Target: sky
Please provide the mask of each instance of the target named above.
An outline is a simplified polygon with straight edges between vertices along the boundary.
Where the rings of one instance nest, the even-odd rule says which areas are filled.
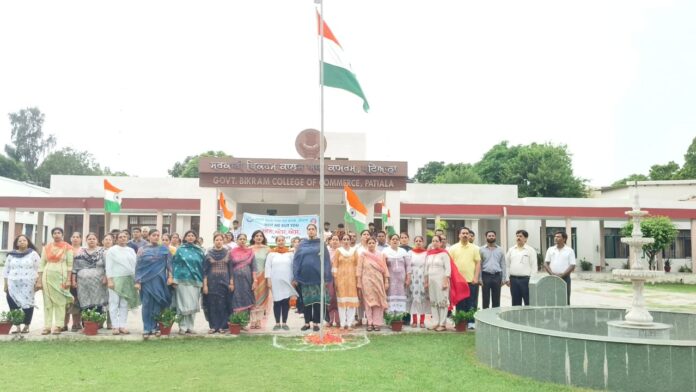
[[[408,161],[410,176],[429,161],[476,163],[490,147],[506,139],[512,144],[546,143],[566,144],[572,156],[575,175],[587,179],[591,186],[605,186],[632,173],[648,173],[650,165],[672,161],[683,164],[685,152],[696,132],[696,1],[665,0],[499,1],[325,0],[324,17],[347,54],[371,106],[370,113],[363,113],[360,98],[341,90],[325,89],[325,132],[361,132],[367,134],[367,159]],[[293,143],[300,130],[320,127],[319,59],[315,7],[313,0],[206,1],[42,1],[0,2],[0,145],[10,142],[10,122],[5,114],[36,105],[45,115],[44,133],[56,135],[58,146],[90,151],[102,166],[142,177],[162,177],[176,162],[208,150],[221,150],[241,158],[299,158]]]

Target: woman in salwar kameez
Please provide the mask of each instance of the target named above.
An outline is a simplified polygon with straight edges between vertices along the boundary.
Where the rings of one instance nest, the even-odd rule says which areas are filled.
[[[313,224],[308,224],[307,229],[308,239],[302,241],[293,258],[293,275],[296,282],[300,282],[303,300],[305,325],[301,328],[302,332],[310,329],[310,322],[314,324],[312,329],[319,332],[321,317],[321,271],[320,246],[325,246],[322,240],[317,237],[317,227]],[[329,251],[325,247],[324,256],[324,282],[327,283],[332,281]],[[324,304],[328,304],[328,290],[324,290]]]
[[[95,233],[89,233],[85,238],[87,242],[87,248],[83,248],[74,256],[73,269],[73,278],[72,285],[78,289],[77,293],[81,310],[94,310],[100,313],[104,313],[104,307],[108,302],[108,298],[107,281],[105,273],[105,263],[103,255],[103,249],[97,246],[97,238]]]
[[[229,252],[232,265],[232,277],[234,284],[234,288],[232,296],[232,307],[233,313],[248,311],[253,307],[255,302],[254,291],[256,285],[257,275],[254,260],[254,254],[251,248],[247,247],[247,236],[241,233],[237,238],[237,247],[233,249]]]
[[[367,240],[367,249],[360,255],[358,265],[356,272],[358,289],[362,294],[363,302],[368,323],[367,331],[379,331],[384,319],[384,312],[387,307],[386,292],[389,288],[389,271],[383,254],[376,250],[376,241],[373,237]]]
[[[184,242],[177,250],[172,260],[172,269],[173,285],[176,294],[172,305],[177,311],[179,318],[180,334],[194,334],[193,330],[195,319],[195,314],[200,311],[200,303],[201,289],[203,285],[203,263],[205,259],[205,251],[197,244],[198,236],[194,231],[190,230],[184,234]]]
[[[70,291],[70,284],[73,259],[73,251],[71,245],[63,241],[63,228],[54,228],[51,232],[54,242],[45,246],[42,254],[39,272],[39,281],[37,289],[43,289],[44,313],[44,329],[42,333],[44,335],[51,333],[52,326],[54,325],[53,334],[60,334],[62,330],[61,326],[65,320],[66,307],[73,303],[73,297]]]
[[[159,315],[163,308],[169,307],[171,303],[171,295],[167,284],[173,283],[171,275],[171,255],[167,247],[159,244],[160,234],[158,230],[151,230],[148,237],[150,242],[138,249],[135,279],[135,286],[140,292],[140,297],[142,305],[143,335],[146,339],[155,333],[159,337],[159,331],[156,325],[155,318]]]
[[[224,243],[224,235],[219,233],[214,235],[213,241],[215,246],[209,250],[206,255],[203,267],[204,272],[203,285],[204,303],[208,313],[209,333],[225,333],[229,316],[231,312],[231,298],[234,287],[234,281],[232,277],[232,264],[230,260],[229,250]]]
[[[384,249],[382,252],[384,256],[389,270],[390,284],[387,293],[388,311],[393,312],[407,312],[407,288],[410,284],[409,278],[410,266],[410,257],[407,251],[399,246],[400,236],[395,234],[390,237],[390,246]]]
[[[250,324],[250,328],[255,329],[260,329],[268,304],[269,292],[266,280],[265,269],[266,259],[271,248],[267,244],[267,240],[262,230],[257,230],[252,233],[252,244],[251,248],[254,254],[254,262],[257,275],[255,279],[256,286],[254,290],[255,304],[251,311]]]
[[[130,333],[127,328],[127,324],[128,310],[137,308],[140,304],[138,294],[135,288],[135,274],[137,257],[133,249],[127,245],[128,241],[128,234],[125,232],[120,232],[117,237],[117,245],[110,248],[106,254],[105,259],[105,265],[109,298],[109,312],[112,322],[112,334],[117,335]]]
[[[411,265],[409,273],[411,300],[409,312],[412,314],[411,324],[414,329],[419,326],[425,329],[425,318],[426,314],[430,314],[431,308],[428,293],[425,287],[424,273],[425,271],[426,253],[427,251],[424,247],[424,239],[421,235],[414,238],[414,246],[409,253],[411,257],[410,263]],[[417,318],[420,314],[420,319]]]
[[[329,327],[335,326],[340,328],[341,324],[339,318],[337,299],[336,297],[335,282],[333,281],[326,284],[330,300],[329,301],[325,317]],[[340,245],[340,238],[338,234],[330,234],[328,241],[328,247],[331,261],[333,259]]]
[[[449,291],[451,271],[450,256],[448,252],[441,248],[442,240],[439,235],[435,235],[432,240],[431,247],[427,252],[424,274],[425,282],[425,287],[428,291],[431,304],[431,309],[434,326],[431,329],[437,332],[446,330],[446,322],[447,310],[449,303]]]
[[[7,256],[3,273],[4,281],[4,288],[8,304],[11,310],[20,309],[24,310],[24,328],[20,329],[20,325],[17,325],[17,333],[28,333],[33,314],[34,306],[35,289],[41,260],[34,245],[28,237],[24,235],[18,235],[13,242],[13,248]]]
[[[342,246],[337,249],[332,260],[332,271],[336,293],[336,298],[338,309],[340,326],[341,324],[345,330],[351,328],[355,317],[356,310],[359,306],[359,301],[357,291],[357,281],[356,272],[358,261],[358,257],[356,249],[350,245],[351,239],[348,234],[344,234],[342,240]]]
[[[272,330],[276,331],[281,329],[289,330],[287,323],[289,308],[289,301],[291,297],[297,297],[297,293],[295,289],[292,285],[293,277],[293,253],[285,245],[285,237],[280,235],[275,238],[277,247],[270,252],[266,260],[265,270],[268,286],[271,291],[273,299],[273,310],[276,323]]]

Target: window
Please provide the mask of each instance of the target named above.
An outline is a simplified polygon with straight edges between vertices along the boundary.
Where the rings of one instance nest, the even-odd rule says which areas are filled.
[[[691,250],[691,236],[690,230],[679,230],[676,238],[674,242],[668,247],[663,251],[663,258],[668,259],[680,259],[685,258],[692,257]]]
[[[559,231],[566,232],[566,227],[547,227],[546,230],[547,243],[548,247],[555,246],[554,237],[555,233]],[[573,241],[571,245],[576,257],[577,257],[577,228],[571,228],[571,234],[569,240]]]
[[[625,244],[621,243],[621,238],[622,236],[620,228],[604,228],[604,238],[605,258],[610,258],[627,259],[629,256],[629,247]]]
[[[128,230],[132,232],[132,229],[136,228],[141,228],[145,226],[151,229],[155,229],[157,226],[157,215],[132,215],[128,217]],[[162,233],[170,233],[170,227],[171,215],[164,215],[163,220]],[[193,217],[192,222],[193,224]]]

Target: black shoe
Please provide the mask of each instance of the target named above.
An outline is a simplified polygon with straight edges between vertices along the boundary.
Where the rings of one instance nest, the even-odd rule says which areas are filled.
[[[305,326],[301,327],[301,331],[306,331],[310,329],[310,326],[308,325],[303,325]]]
[[[313,330],[314,331],[319,331],[320,329],[320,327],[316,325],[314,325]]]

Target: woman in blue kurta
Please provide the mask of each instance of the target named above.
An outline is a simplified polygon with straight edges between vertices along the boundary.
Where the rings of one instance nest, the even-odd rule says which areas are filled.
[[[137,257],[135,281],[136,281],[135,287],[140,291],[140,296],[142,304],[142,316],[144,327],[144,337],[147,338],[156,332],[159,336],[159,332],[156,327],[155,317],[158,316],[162,309],[170,306],[171,298],[170,292],[167,286],[172,283],[171,268],[171,254],[167,246],[159,245],[160,234],[158,230],[149,231],[149,243],[138,250]]]
[[[172,268],[173,284],[176,294],[172,305],[175,307],[180,318],[179,324],[180,328],[180,333],[193,334],[193,328],[196,313],[200,311],[200,301],[201,289],[203,285],[203,263],[205,259],[205,251],[197,244],[198,236],[194,231],[190,230],[184,234],[184,242],[177,250],[172,262]]]
[[[302,241],[299,247],[295,252],[293,263],[293,273],[295,282],[300,282],[303,300],[305,324],[301,329],[304,331],[310,329],[310,322],[314,323],[313,330],[319,331],[320,316],[321,282],[321,260],[319,256],[320,246],[324,246],[324,282],[332,282],[331,266],[329,250],[323,245],[323,241],[317,238],[317,227],[313,224],[308,224],[307,229],[308,239]],[[327,288],[324,291],[324,304],[328,305],[329,301]]]

